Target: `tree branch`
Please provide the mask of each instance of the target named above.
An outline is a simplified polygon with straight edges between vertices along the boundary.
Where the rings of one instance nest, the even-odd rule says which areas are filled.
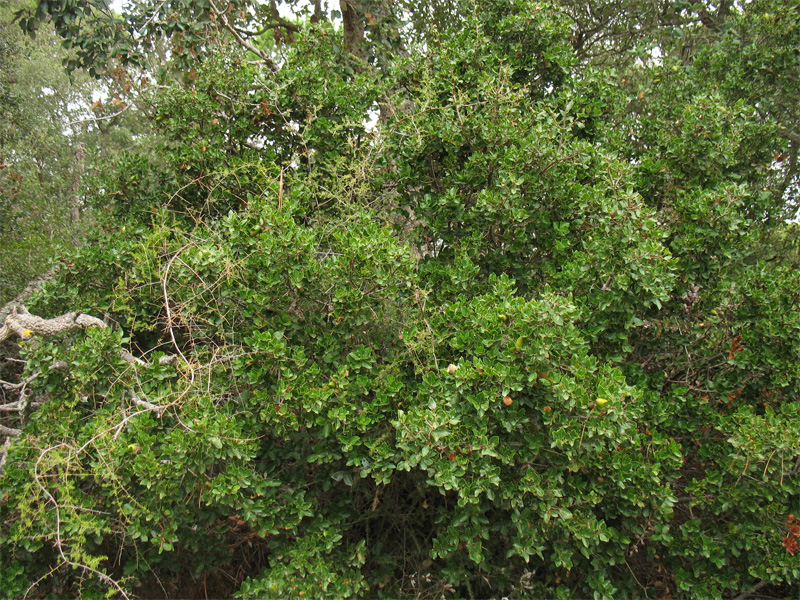
[[[15,334],[25,340],[35,335],[46,337],[75,329],[83,329],[91,327],[107,328],[107,324],[99,318],[77,312],[72,312],[50,319],[46,319],[30,314],[23,305],[14,307],[0,330],[0,343]],[[41,374],[37,371],[16,384],[0,380],[0,388],[19,395],[16,401],[0,405],[0,412],[15,412],[24,413],[29,406],[27,386]],[[141,399],[131,392],[130,396],[133,403],[160,416],[164,413],[166,407],[156,405]],[[118,354],[124,361],[137,366],[149,366],[151,363],[132,355],[129,351],[120,350]],[[0,425],[0,436],[17,437],[21,435],[22,430]],[[175,363],[177,355],[168,355],[158,359],[157,364],[163,365]],[[62,371],[69,369],[65,361],[55,361],[48,369]],[[33,403],[29,405],[38,408],[43,403]],[[5,453],[0,463],[5,460]],[[176,350],[180,351],[176,344]]]
[[[752,590],[743,592],[736,596],[733,600],[744,600],[748,598],[753,595],[761,589],[770,584],[766,581],[762,581],[756,584]]]
[[[222,11],[220,11],[212,0],[210,4],[215,16],[222,24],[234,37],[240,45],[257,55],[260,59],[264,61],[273,72],[277,72],[279,69],[277,65],[268,54],[252,45],[248,40],[244,39],[234,26],[230,22],[226,14]]]
[[[283,28],[290,32],[298,32],[300,28],[295,24],[287,20],[280,16],[277,6],[276,0],[271,0],[272,15],[278,25]]]
[[[72,312],[50,319],[46,319],[30,314],[22,304],[12,309],[11,314],[7,316],[3,325],[0,329],[0,342],[4,341],[14,334],[24,339],[28,338],[35,334],[43,337],[47,337],[75,329],[82,329],[90,327],[107,327],[106,323],[97,318],[77,312]]]
[[[2,475],[7,457],[11,444],[11,436],[7,436],[2,448],[0,451],[0,476]]]
[[[133,403],[136,405],[151,411],[155,412],[159,417],[163,414],[167,407],[165,406],[160,406],[141,399],[133,392],[130,392],[130,397]]]
[[[30,314],[24,305],[14,307],[0,330],[0,343],[15,334],[24,340],[36,335],[47,337],[75,329],[84,329],[92,327],[106,328],[107,324],[101,319],[75,311],[50,319],[46,319]],[[150,366],[148,362],[135,356],[128,351],[122,350],[118,355],[126,362],[140,366]],[[163,365],[174,363],[178,358],[174,355],[160,357],[157,363]],[[62,360],[52,364],[52,369],[64,370],[68,367]],[[0,382],[7,389],[13,389],[7,386],[20,387],[24,384],[9,384],[5,382]]]
[[[21,434],[21,430],[0,425],[0,435],[4,436],[15,437],[19,437]]]
[[[790,130],[791,129],[780,127],[777,131],[779,135],[796,143],[800,143],[800,133]]]
[[[12,300],[3,306],[0,310],[0,322],[5,322],[7,316],[11,313],[13,309],[21,305],[47,281],[54,276],[54,270],[52,269],[45,273],[31,280],[25,288]]]

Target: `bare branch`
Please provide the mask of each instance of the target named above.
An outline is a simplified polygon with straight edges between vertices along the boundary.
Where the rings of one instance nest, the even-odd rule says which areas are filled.
[[[101,319],[78,312],[72,312],[50,319],[46,319],[30,314],[23,304],[13,308],[0,331],[0,343],[15,334],[22,339],[28,339],[35,335],[47,337],[75,329],[84,329],[92,327],[106,328],[107,324]],[[150,366],[148,362],[137,357],[128,351],[120,351],[119,356],[126,362],[140,366]],[[158,360],[158,365],[171,364],[175,362],[177,357],[173,355],[162,357]],[[49,368],[56,370],[66,370],[69,366],[63,361],[58,361]],[[29,380],[20,384],[0,383],[6,389],[17,389],[24,386]],[[181,356],[186,361],[185,357]]]
[[[77,312],[72,312],[50,319],[46,319],[30,314],[22,304],[13,309],[0,330],[0,342],[4,341],[13,334],[24,339],[28,338],[35,334],[43,337],[47,337],[75,329],[82,329],[90,327],[98,327],[103,328],[107,327],[106,323],[97,318]]]
[[[62,540],[60,506],[53,496],[42,484],[40,480],[39,469],[40,464],[46,453],[58,447],[54,446],[41,453],[34,466],[34,481],[45,496],[55,509],[56,524],[55,535],[55,546],[60,556],[64,563],[70,566],[93,574],[106,583],[114,587],[121,596],[127,600],[129,597],[118,583],[106,574],[87,565],[69,559],[65,553]],[[29,588],[25,595],[27,596],[27,592],[32,588]]]
[[[224,11],[219,10],[212,0],[210,5],[216,17],[219,21],[234,37],[240,45],[257,55],[260,59],[264,61],[273,72],[277,72],[279,69],[277,65],[267,53],[262,50],[257,48],[244,38],[230,22]]]
[[[21,430],[0,425],[0,435],[14,437],[19,437],[21,434]]]
[[[14,384],[0,380],[0,385],[6,390],[15,390],[26,387],[28,383],[34,380],[38,375],[38,373],[30,376],[21,382],[16,384]]]
[[[130,108],[133,104],[126,104],[120,111],[107,115],[100,117],[95,116],[83,119],[78,119],[70,122],[65,125],[65,128],[76,124],[92,122],[97,122],[114,119],[122,114]]]
[[[54,268],[35,278],[29,282],[22,292],[0,309],[0,323],[4,323],[7,317],[13,309],[21,305],[47,281],[53,277],[54,273]]]
[[[172,315],[167,288],[167,283],[170,270],[174,262],[183,250],[191,244],[187,244],[176,252],[174,256],[169,261],[166,267],[162,283],[162,288],[167,318],[167,326],[169,330],[171,340],[177,352],[183,360],[189,367],[191,371],[191,380],[193,383],[195,376],[194,370],[189,362],[183,354],[174,336]]]
[[[11,444],[11,437],[7,437],[3,445],[2,450],[0,450],[0,476],[2,475],[4,467]]]
[[[160,417],[163,414],[167,407],[165,406],[159,406],[149,402],[141,399],[134,393],[130,391],[130,397],[133,403],[141,407],[154,412]]]

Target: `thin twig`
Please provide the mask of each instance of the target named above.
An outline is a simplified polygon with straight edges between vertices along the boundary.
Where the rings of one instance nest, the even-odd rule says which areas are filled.
[[[185,363],[188,365],[191,372],[190,382],[193,382],[195,377],[194,369],[182,352],[176,340],[174,335],[172,318],[167,288],[167,284],[170,268],[181,252],[191,245],[190,243],[181,247],[168,262],[162,282],[162,286],[163,294],[167,316],[167,326],[169,330],[171,340],[177,352]]]
[[[282,210],[283,202],[284,178],[283,180],[284,172],[283,166],[281,168],[279,178],[278,202],[278,210],[280,211]]]
[[[61,526],[60,507],[54,497],[50,493],[41,483],[39,477],[38,469],[42,460],[48,452],[66,445],[60,444],[55,446],[48,448],[41,453],[34,466],[34,481],[53,506],[55,510],[56,524],[55,537],[56,535],[55,545],[58,552],[64,563],[75,568],[94,574],[102,580],[115,587],[124,599],[129,600],[128,596],[119,584],[113,579],[107,575],[87,565],[73,561],[67,558],[63,550],[63,545],[61,537]],[[28,593],[35,583],[25,591],[24,597],[27,597]]]
[[[240,45],[253,53],[266,63],[269,68],[274,72],[278,72],[279,68],[275,62],[269,57],[267,53],[253,46],[248,40],[244,39],[234,26],[232,26],[224,12],[218,9],[212,0],[209,3],[214,13],[223,25],[234,37]]]
[[[68,127],[76,124],[92,122],[97,122],[112,119],[120,115],[129,109],[133,104],[127,104],[119,111],[115,113],[101,117],[92,117],[84,119],[78,119],[74,121],[68,122],[64,127]]]

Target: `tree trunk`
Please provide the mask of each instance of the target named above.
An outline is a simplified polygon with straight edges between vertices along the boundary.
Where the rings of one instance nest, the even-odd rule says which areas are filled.
[[[364,52],[365,22],[363,17],[365,5],[369,2],[364,0],[340,0],[340,8],[343,20],[344,36],[344,46],[347,52],[359,57],[364,57]]]
[[[392,0],[340,0],[340,8],[342,15],[344,31],[344,44],[347,51],[359,57],[365,57],[367,53],[366,43],[378,44],[382,41],[388,39],[394,41],[398,38],[397,31],[400,22],[394,18]]]

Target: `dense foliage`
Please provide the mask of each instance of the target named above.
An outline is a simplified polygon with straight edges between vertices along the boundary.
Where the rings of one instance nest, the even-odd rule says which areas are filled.
[[[657,12],[636,2],[553,3],[505,0],[485,4],[351,1],[326,16],[317,2],[288,18],[264,3],[131,2],[124,20],[88,1],[61,0],[18,15],[26,31],[49,18],[77,51],[64,62],[108,74],[156,131],[148,150],[112,152],[86,195],[96,222],[84,244],[55,264],[55,274],[26,306],[45,319],[79,309],[110,324],[48,337],[28,333],[5,343],[4,393],[3,433],[21,430],[8,444],[2,476],[2,595],[208,597],[620,597],[745,598],[752,592],[794,598],[800,585],[800,259],[796,224],[800,15],[797,2],[664,3]]]

